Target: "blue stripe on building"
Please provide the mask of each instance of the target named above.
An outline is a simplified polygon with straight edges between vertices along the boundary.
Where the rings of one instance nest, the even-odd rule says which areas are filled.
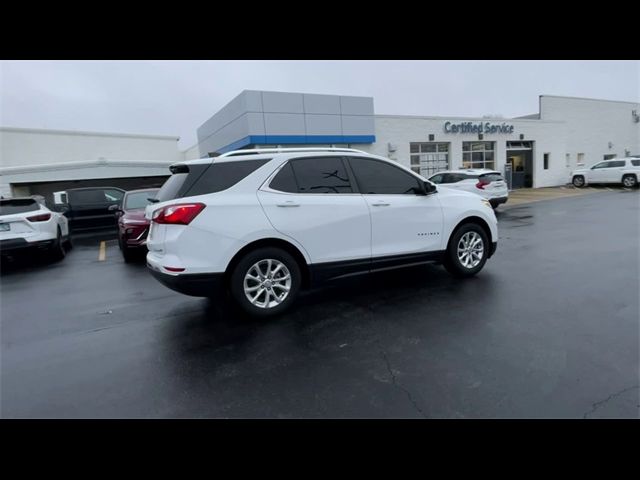
[[[322,144],[371,144],[375,142],[375,135],[268,135],[264,136],[258,135],[253,135],[245,137],[219,149],[218,153],[225,153],[234,150],[240,149],[249,145],[268,145],[291,144],[298,144],[302,145],[307,144],[311,145]]]

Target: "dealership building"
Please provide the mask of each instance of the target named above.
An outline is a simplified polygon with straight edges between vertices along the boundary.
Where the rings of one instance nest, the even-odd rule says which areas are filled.
[[[0,193],[4,196],[42,194],[49,198],[53,191],[82,186],[107,185],[131,189],[160,185],[167,178],[169,165],[179,161],[218,155],[231,150],[256,148],[329,146],[353,148],[392,159],[425,176],[445,169],[486,168],[503,172],[511,188],[556,186],[566,184],[573,169],[607,159],[640,154],[640,103],[541,95],[538,113],[514,118],[418,116],[375,114],[373,97],[254,91],[243,91],[198,128],[196,145],[184,151],[177,149],[179,137],[47,130],[0,127]]]

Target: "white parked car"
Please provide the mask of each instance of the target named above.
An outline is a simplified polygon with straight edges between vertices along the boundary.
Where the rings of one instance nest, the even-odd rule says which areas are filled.
[[[501,173],[490,169],[462,169],[460,170],[443,171],[430,176],[429,180],[437,185],[442,185],[447,187],[470,192],[478,194],[489,201],[494,209],[499,205],[508,201],[508,187]]]
[[[55,258],[60,259],[66,255],[65,247],[70,246],[69,228],[67,218],[60,213],[52,211],[44,205],[44,200],[32,197],[0,199],[0,251],[3,256],[12,254],[29,249],[45,251]]]
[[[575,187],[583,187],[589,184],[621,184],[628,188],[633,188],[637,186],[640,180],[640,158],[631,157],[627,158],[618,158],[599,162],[588,168],[578,169],[571,172],[571,181]]]
[[[265,316],[280,313],[290,306],[302,288],[335,278],[427,262],[441,262],[454,275],[464,277],[477,274],[496,250],[498,235],[496,217],[488,201],[470,193],[435,186],[407,168],[387,159],[351,149],[308,149],[273,149],[230,152],[218,157],[181,162],[170,167],[173,174],[158,192],[155,203],[146,207],[146,217],[152,221],[147,241],[147,264],[152,274],[162,283],[176,291],[195,296],[212,296],[220,284],[229,289],[236,302],[250,314]]]

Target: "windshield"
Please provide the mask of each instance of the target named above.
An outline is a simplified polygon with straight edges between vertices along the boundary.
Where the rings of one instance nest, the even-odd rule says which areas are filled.
[[[151,203],[147,198],[154,198],[159,190],[147,190],[139,192],[132,193],[128,193],[125,200],[124,209],[127,210],[138,209],[142,209]]]

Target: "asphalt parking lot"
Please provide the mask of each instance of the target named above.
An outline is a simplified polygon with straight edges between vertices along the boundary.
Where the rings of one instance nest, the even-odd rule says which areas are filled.
[[[305,294],[291,313],[267,322],[245,319],[224,303],[179,295],[158,284],[147,272],[143,260],[136,264],[124,264],[115,241],[107,237],[78,239],[64,261],[52,263],[29,259],[3,265],[1,278],[2,352],[1,414],[3,418],[455,418],[639,418],[639,348],[640,191],[608,190],[589,195],[569,197],[510,207],[498,212],[500,235],[497,253],[476,278],[456,281],[439,266],[418,267],[343,281]]]

